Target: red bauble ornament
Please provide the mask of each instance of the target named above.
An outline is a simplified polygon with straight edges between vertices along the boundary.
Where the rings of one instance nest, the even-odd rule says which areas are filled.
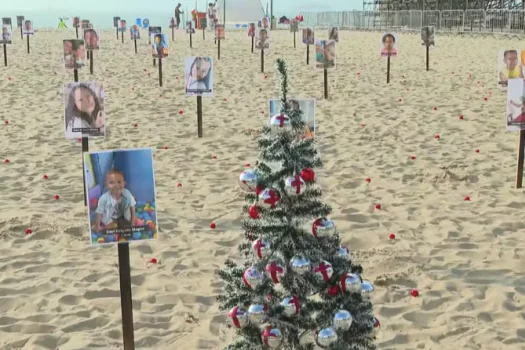
[[[256,188],[256,192],[255,190],[257,196],[259,196],[259,195],[263,190],[265,188],[257,186]]]
[[[28,235],[32,233],[32,230],[29,228],[28,227],[25,231],[26,235]]]
[[[47,180],[48,178],[48,176],[44,174],[43,177],[44,180]]]
[[[364,180],[368,183],[372,182],[371,181],[371,179],[369,178],[367,178]]]
[[[394,240],[396,237],[394,233],[390,233],[389,238],[390,240]]]
[[[419,295],[419,293],[417,289],[412,289],[411,294],[413,297],[418,297]]]
[[[376,204],[375,207],[375,209],[380,210],[381,208],[381,204]]]
[[[215,229],[216,228],[216,224],[212,222],[210,225],[211,230],[212,229]]]
[[[466,201],[470,201],[470,197],[469,196],[465,196],[464,199]]]
[[[57,200],[61,199],[60,198],[60,196],[58,195],[54,195],[54,199]]]
[[[285,268],[276,262],[272,262],[266,266],[265,270],[268,276],[277,285],[284,276],[286,272]]]
[[[339,286],[337,285],[335,285],[328,288],[328,294],[333,297],[337,296],[339,294],[340,290]]]
[[[179,115],[182,115],[183,114],[183,110],[179,110],[178,114],[179,112]]]
[[[157,264],[157,262],[158,262],[156,258],[151,258],[149,262],[149,263],[153,264]]]
[[[315,178],[315,174],[312,168],[306,168],[302,170],[300,174],[301,178],[306,182],[310,182],[314,180]]]
[[[259,212],[257,206],[254,204],[250,206],[248,212],[250,216],[252,219],[256,219],[259,218]]]

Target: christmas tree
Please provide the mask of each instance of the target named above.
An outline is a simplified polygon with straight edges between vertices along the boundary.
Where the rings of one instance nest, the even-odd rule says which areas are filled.
[[[237,329],[238,338],[225,349],[267,349],[272,348],[302,350],[314,349],[316,345],[329,350],[376,349],[373,341],[379,326],[378,320],[373,316],[370,294],[373,290],[372,284],[362,279],[362,267],[351,263],[349,251],[340,245],[340,238],[333,221],[328,216],[332,209],[321,202],[322,191],[316,183],[314,169],[322,166],[312,138],[303,138],[305,127],[300,108],[294,107],[288,99],[288,78],[286,63],[278,58],[277,65],[281,80],[281,112],[271,118],[269,125],[264,127],[259,141],[260,157],[256,169],[246,169],[240,176],[239,185],[246,193],[245,199],[243,227],[246,241],[238,247],[244,262],[241,266],[229,259],[218,273],[225,283],[223,292],[217,297],[221,310],[229,310],[229,324]],[[278,170],[268,164],[279,163]]]

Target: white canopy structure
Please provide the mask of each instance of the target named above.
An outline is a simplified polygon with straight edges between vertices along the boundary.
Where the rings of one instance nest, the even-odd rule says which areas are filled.
[[[217,0],[218,15],[219,23],[230,24],[246,24],[250,22],[258,22],[264,15],[264,11],[260,0]]]

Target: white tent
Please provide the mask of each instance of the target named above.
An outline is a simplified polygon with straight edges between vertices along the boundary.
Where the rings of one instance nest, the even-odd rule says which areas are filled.
[[[265,15],[260,0],[217,0],[218,15],[219,23],[246,23],[259,21]]]

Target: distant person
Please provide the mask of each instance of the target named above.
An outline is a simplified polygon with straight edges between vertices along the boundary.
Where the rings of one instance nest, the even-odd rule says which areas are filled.
[[[176,28],[179,29],[180,27],[181,19],[180,17],[183,12],[182,13],[181,6],[183,6],[179,2],[175,9],[175,10]]]
[[[114,169],[110,169],[106,175],[105,184],[108,190],[99,198],[96,210],[95,225],[96,231],[100,232],[104,231],[106,226],[115,227],[119,229],[124,229],[133,227],[137,221],[135,210],[136,202],[133,196],[129,190],[125,188],[126,183],[123,173]]]
[[[393,57],[397,56],[397,50],[395,47],[396,39],[394,35],[390,33],[388,33],[383,36],[382,41],[383,47],[381,51],[381,56],[384,56]]]
[[[524,77],[521,65],[518,64],[518,54],[517,50],[504,50],[503,60],[506,67],[499,73],[500,82],[499,82],[501,86],[506,87],[509,79],[524,78]]]
[[[208,23],[210,23],[210,29],[212,29],[212,31],[215,27],[216,14],[215,7],[214,3],[211,3],[210,1],[207,11],[208,19]]]
[[[211,60],[207,57],[196,57],[190,68],[188,75],[186,89],[187,91],[200,93],[201,92],[207,92],[211,89],[210,85],[210,81],[212,72],[212,64]]]

